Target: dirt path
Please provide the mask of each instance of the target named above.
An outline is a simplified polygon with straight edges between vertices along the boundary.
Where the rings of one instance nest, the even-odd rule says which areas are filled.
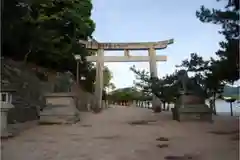
[[[223,130],[231,131],[237,128],[237,121],[226,117],[218,118],[213,124],[202,122],[183,122],[179,123],[171,120],[171,116],[165,113],[153,114],[151,110],[140,108],[122,108],[119,107],[106,110],[99,114],[84,113],[82,122],[69,126],[61,126],[57,125],[45,126],[41,126],[28,130],[17,137],[2,142],[2,160],[163,160],[169,158],[175,158],[170,156],[185,156],[182,160],[192,157],[193,160],[237,160],[238,146],[238,142],[230,139],[233,135],[230,133],[227,135],[218,135],[208,132],[215,130]],[[147,120],[148,122],[139,122],[139,120]]]

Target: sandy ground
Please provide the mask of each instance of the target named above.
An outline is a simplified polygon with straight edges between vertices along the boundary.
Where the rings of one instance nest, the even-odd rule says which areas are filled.
[[[170,113],[161,113],[155,114],[149,109],[131,107],[129,108],[118,107],[108,109],[99,114],[83,113],[81,122],[73,125],[66,125],[62,126],[58,125],[40,126],[28,130],[14,138],[2,141],[2,160],[164,160],[186,160],[192,158],[192,160],[238,160],[238,155],[239,149],[237,140],[230,139],[239,133],[218,134],[210,133],[212,131],[223,131],[232,132],[238,130],[238,120],[232,117],[222,116],[214,117],[215,122],[213,123],[194,121],[184,121],[180,123],[172,120]],[[143,120],[152,121],[147,124],[132,125],[132,122]],[[182,156],[182,159],[177,159],[170,156]]]

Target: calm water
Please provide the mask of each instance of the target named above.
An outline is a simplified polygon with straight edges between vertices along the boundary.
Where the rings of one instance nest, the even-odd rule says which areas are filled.
[[[230,103],[228,103],[223,100],[216,100],[216,109],[217,113],[221,113],[228,114],[228,112],[230,116]],[[233,114],[236,115],[240,116],[240,103],[237,103],[237,101],[233,103]],[[170,104],[170,108],[171,108],[175,105],[172,104]],[[206,103],[207,104],[209,104],[207,100]]]
[[[219,113],[224,113],[222,112],[226,113],[230,113],[230,103],[228,103],[223,100],[217,100],[216,103],[216,111]],[[240,103],[236,103],[238,102],[236,100],[233,104],[233,109],[234,115],[240,115]],[[207,104],[209,103],[207,102],[206,102]]]

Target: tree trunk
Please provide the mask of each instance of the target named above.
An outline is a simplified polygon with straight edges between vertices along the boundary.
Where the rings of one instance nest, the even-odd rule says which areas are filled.
[[[213,114],[216,115],[217,115],[216,110],[216,103],[215,105],[216,97],[216,93],[214,91],[213,96]]]

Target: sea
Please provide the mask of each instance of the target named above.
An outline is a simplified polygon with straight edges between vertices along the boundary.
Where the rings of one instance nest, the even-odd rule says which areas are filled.
[[[216,103],[216,112],[220,114],[226,114],[224,115],[229,114],[230,116],[230,103],[227,102],[223,100],[216,100],[215,105]],[[233,109],[233,115],[238,116],[240,116],[240,102],[238,101],[236,101],[232,103]],[[207,100],[206,103],[207,104],[209,104]]]
[[[231,112],[230,109],[230,103],[227,102],[223,100],[218,99],[218,101],[217,99],[215,103],[216,105],[216,111],[218,115],[228,115],[229,113],[229,116]],[[240,116],[240,101],[236,101],[232,103],[233,109],[233,115],[236,116]],[[171,104],[170,103],[170,108],[171,108],[175,105]],[[206,104],[209,105],[208,99],[207,101],[206,99]],[[151,108],[151,105],[150,106]]]

